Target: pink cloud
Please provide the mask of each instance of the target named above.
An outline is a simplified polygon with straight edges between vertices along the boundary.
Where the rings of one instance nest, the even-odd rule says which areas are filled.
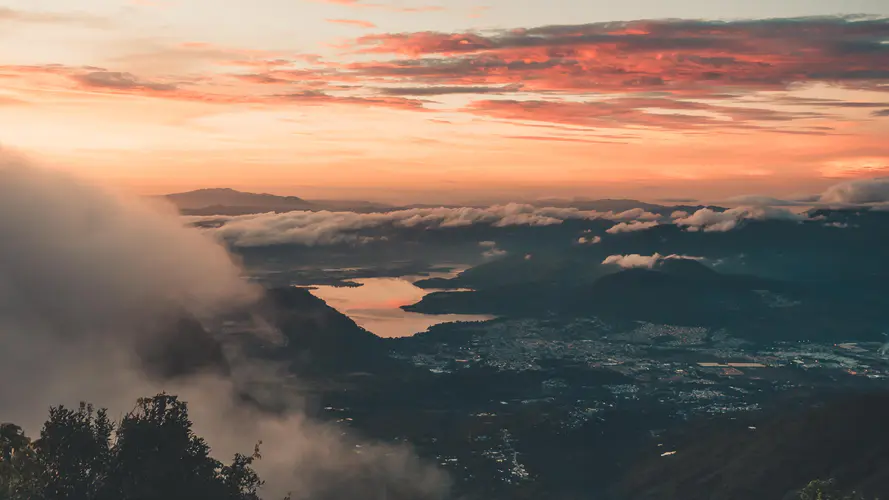
[[[367,21],[351,19],[326,19],[326,22],[334,24],[338,24],[352,26],[367,29],[375,28],[376,26],[374,23]]]
[[[545,91],[657,91],[685,95],[718,95],[727,90],[779,90],[797,82],[823,82],[877,89],[875,82],[889,80],[889,47],[882,42],[889,33],[889,20],[834,17],[720,22],[689,20],[639,21],[621,23],[601,23],[502,30],[492,34],[427,32],[378,34],[358,38],[352,46],[360,53],[401,55],[406,59],[358,65],[356,69],[371,74],[383,74],[418,81],[441,83],[471,82],[478,84],[524,82],[529,89]]]

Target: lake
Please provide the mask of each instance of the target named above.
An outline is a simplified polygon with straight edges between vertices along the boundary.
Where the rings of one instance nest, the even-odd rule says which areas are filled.
[[[363,285],[359,287],[337,287],[322,285],[315,286],[312,293],[352,319],[359,325],[379,336],[388,338],[409,336],[424,331],[436,324],[460,321],[480,321],[493,319],[493,316],[452,314],[444,315],[429,315],[401,310],[401,306],[416,303],[424,296],[435,291],[422,289],[413,285],[413,281],[422,277],[401,277],[397,278],[369,278],[349,280]]]

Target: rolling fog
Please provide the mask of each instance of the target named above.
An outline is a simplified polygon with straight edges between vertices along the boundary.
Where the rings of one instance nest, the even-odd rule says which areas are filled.
[[[214,456],[227,460],[234,452],[248,452],[261,440],[263,457],[255,467],[267,484],[261,493],[264,498],[280,498],[290,491],[295,499],[392,498],[442,498],[447,490],[448,478],[437,469],[424,464],[406,448],[363,442],[360,454],[354,452],[359,441],[341,435],[340,429],[308,419],[299,410],[302,404],[294,381],[277,366],[248,359],[233,346],[210,335],[199,342],[179,345],[178,349],[217,347],[224,356],[222,369],[197,365],[166,378],[156,365],[168,360],[145,354],[178,345],[176,323],[183,317],[209,324],[222,313],[248,310],[261,296],[262,290],[243,281],[238,263],[218,244],[197,230],[185,228],[173,208],[130,197],[47,168],[34,166],[9,153],[0,152],[0,289],[0,376],[9,383],[0,384],[0,421],[22,424],[29,435],[37,435],[51,405],[75,406],[82,400],[108,409],[113,419],[123,415],[137,398],[165,391],[188,401],[196,433],[206,438]],[[233,397],[247,385],[263,387],[254,397],[287,409],[283,414],[270,415]],[[268,337],[271,333],[257,317],[257,330]]]

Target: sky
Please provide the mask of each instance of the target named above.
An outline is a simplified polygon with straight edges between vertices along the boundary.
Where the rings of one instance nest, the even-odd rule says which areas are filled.
[[[843,180],[889,175],[889,4],[883,0],[698,1],[627,0],[620,2],[562,0],[77,0],[0,0],[0,147],[146,195],[214,186],[317,198],[344,198],[427,203],[545,197],[632,197],[646,200],[675,199],[717,200],[740,195],[805,196]]]

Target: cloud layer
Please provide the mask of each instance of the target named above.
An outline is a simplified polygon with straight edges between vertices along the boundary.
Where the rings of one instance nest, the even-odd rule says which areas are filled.
[[[661,217],[638,208],[616,213],[580,210],[575,208],[541,207],[525,204],[512,203],[483,208],[473,207],[449,208],[421,208],[379,213],[329,212],[296,211],[280,214],[273,213],[241,216],[228,216],[188,217],[189,221],[196,224],[219,226],[207,230],[230,244],[241,247],[261,246],[281,244],[295,244],[309,246],[367,242],[374,239],[361,231],[383,227],[433,229],[464,227],[476,224],[486,224],[494,227],[555,225],[571,219],[601,219],[617,221],[629,221],[642,220],[647,228],[657,224],[650,220]],[[644,228],[634,225],[632,230]]]
[[[401,55],[407,57],[387,64],[358,66],[361,70],[371,73],[413,77],[417,80],[438,83],[471,81],[489,83],[522,83],[542,91],[593,90],[605,92],[648,91],[670,91],[703,95],[717,93],[713,88],[776,90],[795,82],[827,81],[866,86],[872,81],[889,79],[889,73],[883,70],[889,50],[883,42],[889,33],[889,20],[858,17],[820,17],[734,21],[670,20],[646,20],[497,30],[484,33],[425,32],[369,35],[356,40],[356,49],[364,53]]]
[[[292,245],[315,246],[368,243],[383,238],[381,234],[385,229],[400,230],[412,229],[437,230],[482,225],[494,227],[557,225],[569,220],[606,220],[616,223],[604,232],[610,235],[648,230],[659,226],[673,224],[689,231],[722,232],[738,228],[744,220],[779,220],[800,222],[808,219],[805,214],[793,212],[787,209],[768,206],[746,206],[721,211],[704,207],[690,214],[684,211],[675,211],[668,217],[636,208],[620,212],[587,210],[558,207],[538,207],[533,205],[512,203],[487,207],[450,207],[409,209],[380,213],[333,212],[325,211],[300,211],[232,216],[189,216],[184,219],[234,247],[257,247],[273,245]],[[581,235],[579,244],[602,242],[602,236]],[[493,249],[493,242],[481,242],[482,246],[488,245]]]
[[[157,56],[215,69],[197,79],[190,74],[144,77],[113,68],[56,65],[0,66],[7,75],[24,77],[38,73],[59,76],[58,86],[94,93],[131,94],[204,103],[286,105],[341,105],[390,108],[406,111],[430,111],[436,103],[413,98],[460,94],[479,97],[458,109],[471,115],[517,122],[545,122],[579,127],[649,129],[676,131],[715,129],[735,132],[744,130],[816,135],[836,133],[830,121],[840,109],[868,108],[875,119],[886,115],[886,101],[860,102],[762,93],[791,90],[803,85],[821,84],[884,92],[889,78],[888,19],[855,16],[730,21],[652,20],[509,28],[474,32],[415,32],[370,34],[345,42],[336,62],[319,56],[228,49],[202,44],[183,44],[158,51]],[[0,19],[36,22],[70,22],[77,17],[45,15],[0,9]],[[328,2],[349,7],[402,10],[389,4],[339,0]],[[366,28],[375,26],[367,20],[330,17],[329,23]],[[403,8],[417,12],[440,7]]]
[[[231,216],[191,216],[184,219],[234,247],[256,247],[274,245],[292,245],[315,246],[368,243],[382,238],[381,233],[384,229],[401,230],[411,229],[434,230],[481,225],[496,227],[557,225],[569,220],[605,220],[615,222],[605,233],[611,235],[648,230],[662,225],[673,224],[690,231],[723,232],[737,228],[744,220],[770,220],[803,221],[807,216],[782,208],[763,206],[741,207],[720,211],[704,207],[691,214],[683,211],[675,211],[668,217],[636,208],[620,212],[587,210],[558,207],[538,207],[533,205],[512,203],[487,207],[462,207],[418,208],[379,213],[333,212],[327,211],[299,211]],[[600,243],[602,236],[582,236],[578,243]],[[491,242],[481,242],[482,246],[494,244]]]

